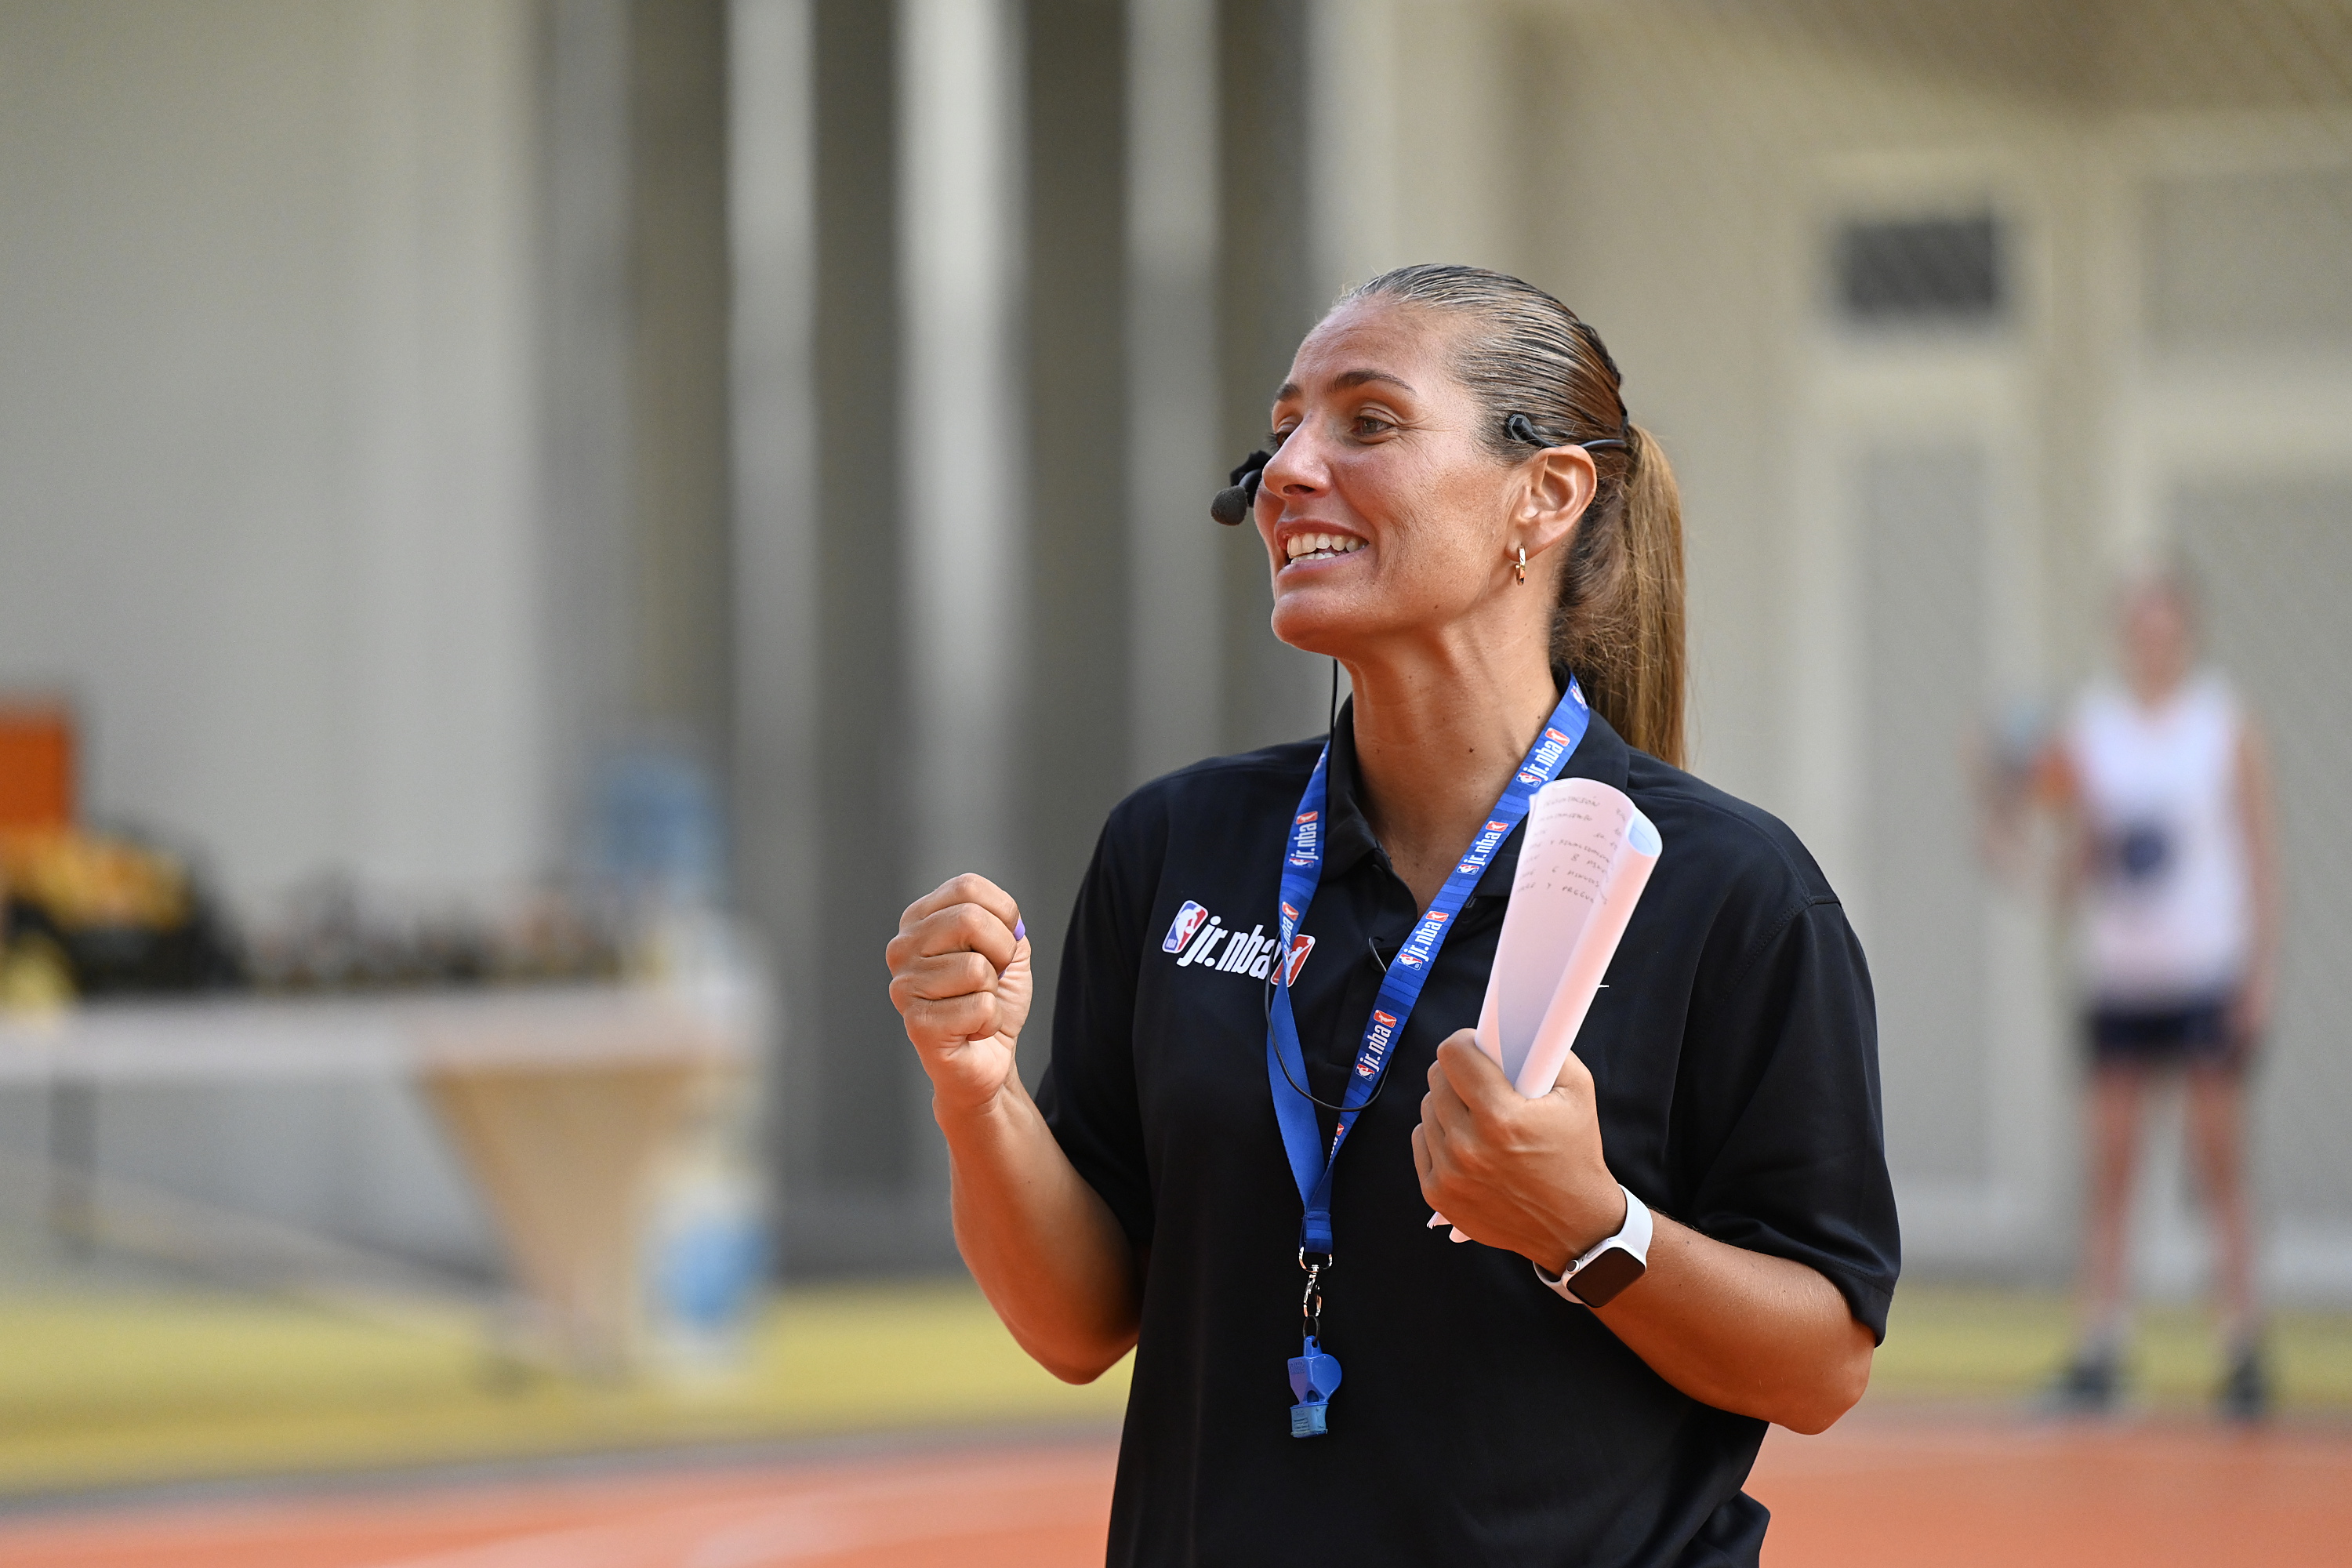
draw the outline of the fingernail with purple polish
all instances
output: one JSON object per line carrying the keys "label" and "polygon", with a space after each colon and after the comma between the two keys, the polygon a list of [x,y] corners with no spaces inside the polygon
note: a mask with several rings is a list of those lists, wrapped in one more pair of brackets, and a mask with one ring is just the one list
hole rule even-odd
{"label": "fingernail with purple polish", "polygon": [[1016,921],[1013,931],[1016,942],[1025,939],[1025,922],[1016,916]]}

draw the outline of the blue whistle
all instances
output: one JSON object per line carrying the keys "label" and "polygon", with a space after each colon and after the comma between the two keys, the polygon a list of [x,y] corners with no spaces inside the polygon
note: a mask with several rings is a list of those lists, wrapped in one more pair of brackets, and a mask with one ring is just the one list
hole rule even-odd
{"label": "blue whistle", "polygon": [[1303,1355],[1288,1360],[1288,1377],[1297,1401],[1291,1412],[1291,1434],[1295,1438],[1327,1435],[1327,1408],[1329,1398],[1340,1384],[1342,1373],[1338,1359],[1321,1352],[1318,1339],[1307,1335],[1303,1342]]}

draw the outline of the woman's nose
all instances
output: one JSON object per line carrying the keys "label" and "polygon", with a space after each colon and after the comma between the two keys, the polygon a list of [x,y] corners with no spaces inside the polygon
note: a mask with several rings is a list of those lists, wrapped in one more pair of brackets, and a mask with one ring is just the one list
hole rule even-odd
{"label": "woman's nose", "polygon": [[1322,488],[1323,475],[1319,456],[1314,451],[1312,439],[1303,430],[1293,432],[1277,449],[1262,474],[1260,488],[1286,497],[1313,494]]}

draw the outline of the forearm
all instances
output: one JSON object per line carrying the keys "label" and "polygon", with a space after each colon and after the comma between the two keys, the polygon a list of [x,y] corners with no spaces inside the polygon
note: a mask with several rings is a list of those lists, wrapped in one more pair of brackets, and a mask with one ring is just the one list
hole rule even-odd
{"label": "forearm", "polygon": [[1811,1434],[1825,1429],[1857,1401],[1866,1386],[1874,1342],[1870,1331],[1854,1320],[1843,1296],[1822,1275],[1801,1264],[1729,1246],[1657,1215],[1644,1275],[1598,1312],[1602,1322],[1661,1376],[1683,1393],[1706,1404]]}
{"label": "forearm", "polygon": [[1135,1343],[1139,1316],[1139,1276],[1135,1251],[1103,1199],[1069,1163],[1035,1104],[1015,1078],[979,1110],[951,1113],[934,1107],[950,1148],[954,1229],[962,1257],[1002,1320],[1024,1349],[1055,1376],[1078,1384],[1098,1377]]}
{"label": "forearm", "polygon": [[[1654,1214],[1646,1271],[1599,1312],[1602,1321],[1661,1376],[1696,1400],[1808,1432],[1823,1430],[1856,1401],[1866,1384],[1874,1342],[1825,1278],[1802,1265],[1727,1246]],[[1423,1196],[1475,1240],[1525,1256],[1552,1275],[1625,1222],[1626,1198],[1607,1164],[1595,1113],[1593,1079],[1579,1058],[1570,1055],[1551,1094],[1523,1099],[1465,1029],[1440,1045],[1413,1144]]]}

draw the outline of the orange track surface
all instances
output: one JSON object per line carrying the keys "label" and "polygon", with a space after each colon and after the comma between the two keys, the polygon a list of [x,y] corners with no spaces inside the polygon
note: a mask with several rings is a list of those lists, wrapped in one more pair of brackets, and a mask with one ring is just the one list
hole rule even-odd
{"label": "orange track surface", "polygon": [[1818,1439],[1774,1432],[1749,1488],[1775,1514],[1765,1552],[1766,1563],[1819,1568],[1899,1563],[1904,1568],[2087,1568],[2091,1565],[2199,1568],[2241,1563],[2273,1568],[2341,1568],[2352,1560],[2352,1433],[2237,1432],[2207,1426],[1957,1425],[1862,1416]]}
{"label": "orange track surface", "polygon": [[1042,1568],[1101,1562],[1115,1450],[1107,1443],[1081,1447],[1023,1447],[939,1456],[795,1464],[788,1467],[443,1489],[373,1498],[222,1505],[73,1520],[55,1519],[0,1528],[0,1561],[12,1568],[916,1568],[950,1563],[972,1568]]}
{"label": "orange track surface", "polygon": [[[609,1478],[443,1487],[369,1497],[194,1505],[25,1520],[0,1525],[0,1561],[17,1568],[758,1568],[775,1563],[829,1568],[1079,1568],[1099,1563],[1113,1455],[1108,1444],[1007,1447],[937,1454]],[[1773,1435],[1751,1489],[1775,1510],[1767,1563],[1816,1568],[2003,1564],[2003,1568],[2259,1564],[2270,1568],[2352,1561],[2352,1433],[2236,1434],[2198,1426],[2033,1426],[1864,1415],[1821,1439]]]}

